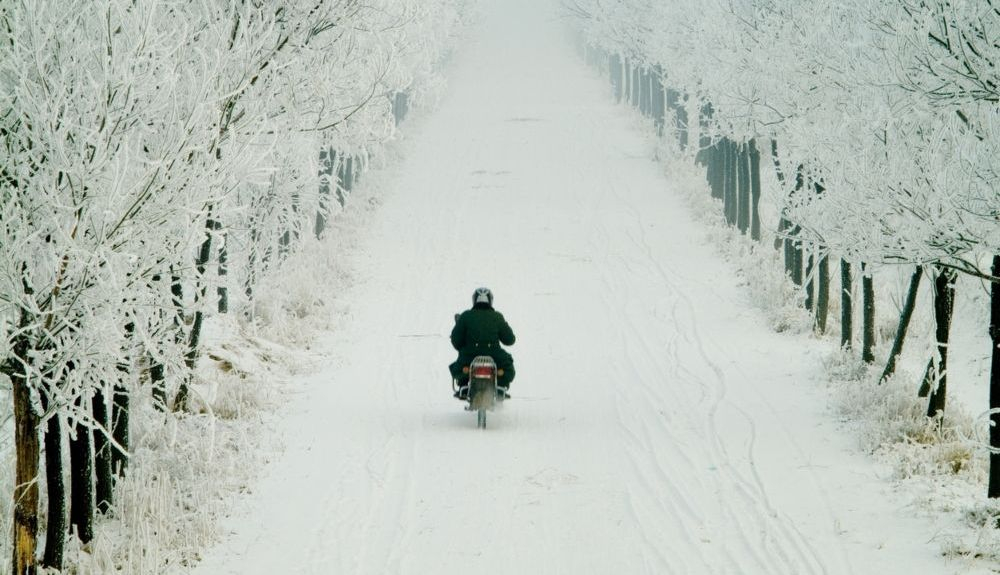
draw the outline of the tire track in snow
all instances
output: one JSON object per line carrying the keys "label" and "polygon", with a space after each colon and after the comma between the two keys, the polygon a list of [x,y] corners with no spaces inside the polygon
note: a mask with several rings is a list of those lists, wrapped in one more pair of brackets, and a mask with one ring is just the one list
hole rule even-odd
{"label": "tire track in snow", "polygon": [[[706,558],[702,553],[700,563],[689,564],[690,549],[702,552],[694,534],[703,523],[698,513],[688,502],[685,488],[676,484],[677,477],[667,471],[651,448],[653,444],[648,427],[642,419],[636,420],[635,400],[626,384],[616,386],[616,410],[619,426],[623,430],[628,441],[625,446],[632,471],[632,479],[638,481],[638,485],[629,485],[632,514],[638,524],[643,526],[643,535],[649,548],[661,558],[664,565],[669,567],[665,572],[678,573],[695,571]],[[647,503],[652,502],[655,506],[652,515],[648,509],[639,510],[635,503],[637,499]],[[656,540],[650,539],[650,534],[674,533],[679,536]],[[682,569],[675,565],[672,556],[685,561]],[[628,374],[631,370],[622,366],[616,366],[616,372]],[[689,462],[683,453],[676,451],[682,461]],[[678,521],[682,527],[679,531],[673,528]],[[631,361],[627,360],[625,365],[631,365]]]}
{"label": "tire track in snow", "polygon": [[[685,329],[677,331],[693,344],[699,357],[710,368],[715,379],[712,385],[692,373],[689,380],[699,385],[703,400],[709,398],[707,412],[701,419],[709,424],[708,431],[713,467],[729,481],[718,481],[716,492],[723,502],[722,509],[726,519],[721,524],[739,526],[735,533],[744,547],[762,568],[770,572],[799,572],[816,555],[810,550],[802,551],[799,540],[791,539],[791,551],[786,550],[787,545],[775,545],[774,527],[765,519],[776,515],[757,474],[753,458],[755,432],[753,420],[744,411],[739,412],[750,427],[748,457],[754,477],[750,481],[735,469],[717,428],[718,411],[726,397],[726,383],[724,373],[708,356],[693,319],[693,307],[689,299],[671,283],[660,265],[650,266],[654,261],[647,244],[636,241],[634,234],[626,234],[633,250],[616,254],[606,250],[612,244],[606,229],[602,229],[592,249],[605,247],[605,269],[625,268],[623,273],[609,273],[602,278],[609,292],[614,294],[622,301],[638,301],[630,291],[630,283],[637,281],[639,272],[657,270],[660,282],[666,280],[677,298],[673,307],[674,327],[685,325]],[[660,437],[670,437],[673,430],[654,417],[636,417],[638,411],[634,410],[626,417],[620,417],[622,426],[629,429],[633,442],[639,446],[638,457],[653,455],[654,460],[661,458],[662,445],[641,437],[635,429],[637,419],[642,426],[661,425]],[[658,406],[669,405],[659,390],[648,384],[652,380],[664,380],[654,374],[663,372],[662,367],[653,367],[654,378],[634,370],[631,380],[640,383],[647,393],[647,400]],[[633,322],[625,309],[622,325],[629,333],[628,341],[643,346],[643,357],[654,358],[658,356],[645,335]],[[640,247],[646,256],[645,265],[637,265],[628,255]],[[661,464],[658,472],[662,485],[671,484],[669,475]],[[686,325],[680,321],[681,303],[692,319]],[[617,204],[633,211],[633,219],[641,225],[632,207],[619,196]],[[761,531],[760,540],[750,538],[754,531]],[[739,497],[734,501],[728,496],[731,488]],[[811,572],[825,572],[823,567],[817,569],[815,560]],[[658,494],[646,479],[647,489],[653,491],[654,499]],[[638,363],[633,353],[629,363],[634,367]],[[632,389],[637,387],[630,382],[621,387]],[[684,412],[697,413],[697,409],[691,410],[691,406]],[[679,363],[671,370],[677,374]],[[774,556],[781,560],[779,564],[772,560]],[[621,346],[628,351],[631,346]],[[668,446],[677,442],[667,441]],[[736,561],[730,560],[731,567]]]}
{"label": "tire track in snow", "polygon": [[[664,476],[668,474],[666,465],[659,463],[664,457],[664,447],[679,445],[673,439],[678,436],[678,428],[658,418],[649,416],[639,418],[639,423],[645,431],[644,444],[650,446],[649,454]],[[717,488],[714,493],[724,502],[721,509],[727,513],[726,522],[730,524],[746,524],[743,514],[733,512],[733,506],[728,503],[729,498],[727,489]],[[663,411],[655,407],[666,403],[661,395],[653,390],[653,386],[646,383],[654,378],[639,378],[644,383],[640,389],[645,393],[648,404],[654,407],[649,412]],[[699,413],[697,406],[686,402],[684,411],[689,422],[688,427],[693,430],[697,425],[697,421],[692,421],[691,416]],[[705,473],[705,466],[695,464],[691,455],[680,449],[673,450],[683,454],[683,458],[690,469]],[[733,568],[738,567],[739,561],[727,548],[722,558]],[[654,357],[648,345],[648,340],[642,339],[644,357]],[[683,445],[697,445],[698,438],[691,438],[687,432]],[[697,378],[687,374],[686,380],[700,382]],[[767,561],[759,554],[756,560],[766,565]],[[744,527],[736,532],[742,536],[747,531]],[[655,441],[665,436],[670,437],[667,441]],[[671,463],[676,461],[675,456],[667,459]],[[662,383],[675,380],[667,380],[656,378]],[[751,546],[745,545],[752,552],[756,550]],[[713,464],[710,468],[716,468],[718,464]],[[693,487],[689,482],[688,489]]]}
{"label": "tire track in snow", "polygon": [[[649,413],[662,413],[669,408],[647,383],[651,379],[664,380],[637,370],[639,359],[631,349],[640,344],[643,348],[642,358],[656,358],[645,335],[638,329],[626,309],[618,317],[622,340],[632,343],[619,346],[626,352],[629,375],[618,387],[620,399],[618,403],[619,423],[630,440],[629,453],[636,476],[640,480],[644,499],[658,502],[664,496],[674,501],[685,501],[698,491],[698,486],[689,484],[681,488],[674,485],[675,477],[684,473],[683,469],[670,473],[661,459],[676,464],[678,458],[664,458],[664,450],[672,448],[674,453],[679,455],[688,473],[703,474],[703,466],[694,465],[695,458],[679,446],[684,445],[699,445],[699,437],[689,437],[676,427],[657,423]],[[678,572],[696,571],[721,561],[723,572],[739,571],[740,557],[731,553],[728,545],[718,549],[704,549],[694,541],[694,532],[702,531],[699,541],[707,541],[712,522],[703,515],[706,509],[696,511],[687,504],[688,516],[670,513],[661,505],[662,514],[640,522],[648,532],[659,533],[672,531],[673,523],[680,519],[683,538],[687,545],[678,549],[680,557],[697,549],[702,564]],[[610,256],[603,269],[614,270],[617,264],[626,266],[626,273],[612,273],[601,277],[608,291],[622,301],[636,301],[630,287],[636,270],[620,253],[617,258]],[[699,402],[693,403],[686,396],[686,387],[675,386],[672,390],[680,392],[680,412],[697,415]],[[706,397],[705,385],[697,378],[687,379],[698,383],[701,400]],[[678,374],[682,363],[678,361],[670,364],[671,373]],[[731,513],[725,519],[731,523],[740,521],[739,515]],[[725,489],[716,489],[714,496],[726,498]],[[767,565],[762,555],[757,555],[757,563]],[[732,506],[724,503],[721,510],[729,512]],[[697,429],[697,419],[687,427]],[[754,551],[754,546],[745,543],[744,548]],[[703,495],[695,499],[705,500],[709,498]],[[611,242],[603,241],[601,245],[607,246]],[[644,396],[637,400],[636,393]],[[607,238],[606,229],[601,234]],[[606,299],[608,307],[613,303]]]}
{"label": "tire track in snow", "polygon": [[[416,399],[428,409],[427,400],[416,386],[420,399],[414,397],[415,383],[408,378],[398,378],[395,373],[413,373],[409,366],[420,365],[424,360],[420,346],[408,345],[390,330],[383,339],[394,341],[395,353],[388,355],[386,375],[375,388],[389,390],[380,403],[386,407],[385,434],[396,446],[387,457],[384,475],[392,484],[384,489],[391,497],[390,501],[378,500],[369,516],[366,539],[377,539],[374,535],[391,532],[386,548],[373,551],[370,564],[360,564],[359,573],[400,573],[405,571],[404,563],[414,545],[415,526],[418,522],[418,474],[414,473],[426,430],[421,417],[408,418],[401,410]],[[459,227],[446,225],[426,226],[427,219],[413,217],[394,217],[392,228],[382,230],[385,235],[402,239],[407,247],[390,254],[393,261],[379,266],[382,273],[390,276],[380,278],[376,285],[392,286],[381,302],[389,302],[383,325],[398,329],[391,319],[411,317],[416,310],[415,326],[426,326],[441,322],[443,330],[449,320],[429,315],[436,310],[424,305],[424,295],[440,288],[434,282],[445,275],[445,260],[441,258],[419,258],[420,246],[461,246]],[[468,177],[462,171],[479,160],[474,154],[472,158],[454,162],[445,168],[450,189],[462,189],[460,182]],[[405,277],[417,280],[415,284],[399,289],[390,277],[399,273],[406,269]],[[469,197],[463,195],[458,201],[459,213],[467,213]],[[440,367],[441,387],[446,384],[444,365]]]}
{"label": "tire track in snow", "polygon": [[[712,395],[710,399],[706,419],[711,443],[713,460],[742,496],[742,510],[752,513],[764,529],[757,544],[752,546],[750,539],[744,535],[744,541],[755,558],[770,572],[803,573],[828,573],[828,568],[821,555],[809,542],[788,517],[782,517],[771,502],[755,464],[756,426],[753,418],[739,405],[726,401],[727,385],[725,373],[708,355],[700,332],[693,303],[653,254],[646,237],[642,219],[635,207],[613,189],[620,203],[630,211],[635,225],[631,228],[640,230],[638,237],[632,232],[626,233],[638,252],[644,254],[650,270],[655,270],[663,283],[677,297],[688,317],[684,331],[692,336],[691,340],[698,355],[713,374]],[[751,477],[746,477],[732,463],[732,459],[718,429],[719,408],[724,404],[737,412],[745,421],[749,430],[746,455]],[[753,526],[741,521],[746,514],[732,511],[729,518],[746,527],[740,529],[741,534]],[[764,558],[775,556],[781,560],[780,566]],[[681,319],[675,312],[675,321]]]}
{"label": "tire track in snow", "polygon": [[[693,460],[673,439],[669,431],[665,434],[660,430],[652,431],[643,408],[656,407],[647,389],[640,385],[648,377],[635,368],[640,362],[634,356],[630,342],[645,342],[626,310],[620,310],[609,317],[609,324],[618,330],[619,349],[625,352],[624,364],[614,365],[618,383],[614,385],[618,425],[627,441],[625,445],[634,481],[627,486],[633,519],[639,524],[649,553],[661,559],[661,567],[653,572],[681,573],[698,571],[712,563],[702,543],[704,536],[695,536],[697,532],[705,530],[703,517],[689,502],[689,487],[675,484],[682,475],[670,473],[667,465],[662,461],[664,448],[671,449],[672,455],[667,462],[691,467]],[[637,270],[623,274],[602,273],[598,276],[605,288],[601,293],[605,310],[617,310],[622,302],[635,301],[628,281],[619,281]],[[590,251],[602,260],[599,269],[613,271],[618,263],[628,267],[628,262],[618,254],[609,251],[609,247],[616,245],[605,224],[597,220]],[[639,508],[635,501],[655,504],[653,513]],[[658,540],[651,539],[650,534],[671,534]],[[654,437],[667,437],[667,441],[656,442]],[[669,366],[677,368],[680,362],[669,362]],[[683,561],[683,566],[677,566],[675,561]],[[698,553],[691,558],[692,551]]]}
{"label": "tire track in snow", "polygon": [[[640,527],[639,533],[642,538],[647,571],[657,573],[679,573],[690,569],[683,569],[675,563],[684,558],[684,554],[675,554],[663,549],[665,541],[653,539],[652,534],[670,533],[672,525],[664,525],[663,518],[687,516],[681,506],[674,501],[661,501],[659,490],[652,488],[643,465],[647,459],[642,451],[642,441],[633,429],[624,422],[622,403],[623,385],[613,383],[617,421],[620,429],[625,430],[625,447],[633,477],[643,480],[638,487],[631,482],[626,486],[626,499],[631,520]],[[580,195],[574,195],[578,220],[587,223],[592,231],[589,251],[594,259],[600,260],[608,258],[606,250],[612,244],[610,235],[600,219],[593,216],[594,206],[583,203]],[[608,312],[607,324],[613,325],[616,319],[615,304],[610,298],[609,293],[617,293],[604,274],[600,274],[598,278],[606,288],[597,292],[603,303],[602,309]],[[657,513],[652,514],[641,512],[637,501],[652,502],[656,505]],[[617,348],[626,349],[624,334],[618,334],[622,344]],[[690,530],[684,529],[681,534],[685,534]],[[670,560],[672,556],[676,556],[675,562]],[[598,268],[606,268],[602,263]],[[656,525],[650,525],[655,520]]]}

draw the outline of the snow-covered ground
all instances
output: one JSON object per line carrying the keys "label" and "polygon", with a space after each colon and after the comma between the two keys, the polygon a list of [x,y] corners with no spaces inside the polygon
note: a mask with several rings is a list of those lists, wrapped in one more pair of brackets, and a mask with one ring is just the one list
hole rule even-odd
{"label": "snow-covered ground", "polygon": [[[931,521],[917,518],[883,478],[890,472],[859,452],[831,415],[821,373],[825,342],[772,332],[727,263],[721,261],[670,178],[650,157],[652,143],[632,126],[629,110],[611,104],[606,84],[582,63],[566,40],[557,13],[536,0],[492,0],[452,64],[447,95],[433,115],[416,124],[402,147],[404,160],[384,178],[381,203],[349,255],[356,282],[339,300],[348,306],[336,329],[317,343],[330,357],[325,367],[299,381],[281,430],[288,450],[264,470],[261,482],[228,519],[229,536],[193,571],[199,575],[398,573],[580,574],[809,573],[987,573],[988,567],[941,557]],[[481,432],[451,394],[446,366],[454,357],[447,339],[454,313],[468,306],[473,288],[487,284],[519,338],[512,350],[518,369],[511,400]]]}

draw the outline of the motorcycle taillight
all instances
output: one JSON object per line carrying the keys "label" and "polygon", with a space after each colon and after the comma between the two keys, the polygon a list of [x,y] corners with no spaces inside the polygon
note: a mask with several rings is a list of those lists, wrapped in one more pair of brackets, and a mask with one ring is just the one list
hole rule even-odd
{"label": "motorcycle taillight", "polygon": [[473,377],[480,378],[492,378],[493,372],[491,368],[487,367],[477,367],[472,370]]}

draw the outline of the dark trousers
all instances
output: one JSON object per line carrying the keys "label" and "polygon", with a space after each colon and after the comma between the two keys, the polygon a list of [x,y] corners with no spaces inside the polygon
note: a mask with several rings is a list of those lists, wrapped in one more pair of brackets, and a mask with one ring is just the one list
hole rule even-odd
{"label": "dark trousers", "polygon": [[458,381],[460,386],[464,386],[467,382],[468,376],[462,372],[463,368],[469,366],[476,356],[484,355],[493,358],[498,368],[503,370],[503,375],[498,380],[498,384],[508,388],[515,375],[514,365],[512,356],[503,349],[492,349],[487,352],[460,353],[458,359],[449,366],[449,370],[453,378]]}

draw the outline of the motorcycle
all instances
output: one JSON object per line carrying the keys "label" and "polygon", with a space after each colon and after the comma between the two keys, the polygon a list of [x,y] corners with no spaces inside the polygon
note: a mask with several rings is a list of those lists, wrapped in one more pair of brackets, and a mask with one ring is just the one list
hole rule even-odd
{"label": "motorcycle", "polygon": [[[503,369],[498,369],[493,359],[488,356],[477,356],[472,360],[471,365],[463,367],[463,374],[468,376],[464,397],[467,402],[466,411],[477,411],[477,428],[482,429],[486,428],[487,411],[492,411],[506,399],[506,392],[498,386],[498,380],[503,374]],[[453,381],[453,387],[458,387],[457,381]],[[461,392],[461,388],[457,388],[456,392]]]}

